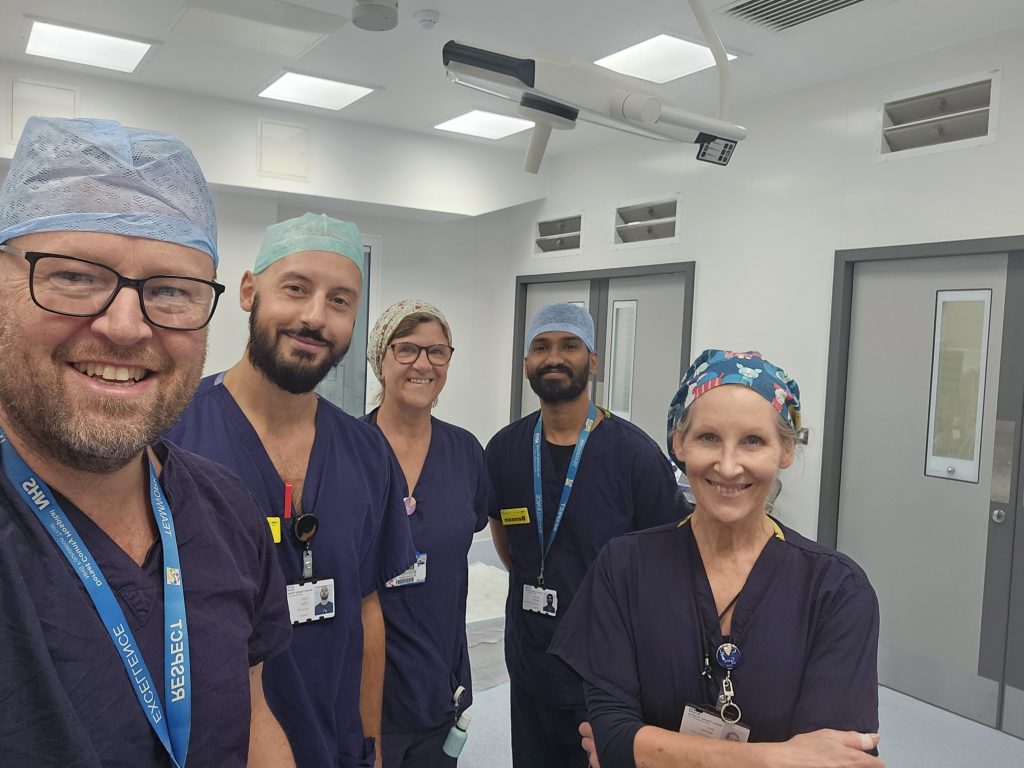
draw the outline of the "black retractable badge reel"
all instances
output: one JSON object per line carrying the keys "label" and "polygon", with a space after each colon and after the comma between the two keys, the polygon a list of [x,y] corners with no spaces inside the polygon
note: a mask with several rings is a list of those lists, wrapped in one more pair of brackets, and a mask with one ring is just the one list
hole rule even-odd
{"label": "black retractable badge reel", "polygon": [[319,528],[319,519],[312,513],[303,513],[294,519],[292,526],[292,532],[296,539],[304,545],[302,556],[302,581],[307,581],[313,579],[313,570],[312,553],[310,545]]}

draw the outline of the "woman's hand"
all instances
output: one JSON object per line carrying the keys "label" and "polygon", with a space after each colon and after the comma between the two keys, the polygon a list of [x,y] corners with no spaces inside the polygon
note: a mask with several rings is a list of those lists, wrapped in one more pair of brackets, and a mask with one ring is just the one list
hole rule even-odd
{"label": "woman's hand", "polygon": [[877,746],[879,739],[878,734],[863,734],[859,732],[825,729],[795,736],[786,742],[762,746],[773,749],[773,754],[764,762],[774,768],[884,768],[884,763],[878,758],[865,753]]}
{"label": "woman's hand", "polygon": [[581,745],[588,755],[589,764],[590,768],[600,768],[596,747],[591,726],[589,722],[583,721],[579,726],[578,731],[582,738]]}

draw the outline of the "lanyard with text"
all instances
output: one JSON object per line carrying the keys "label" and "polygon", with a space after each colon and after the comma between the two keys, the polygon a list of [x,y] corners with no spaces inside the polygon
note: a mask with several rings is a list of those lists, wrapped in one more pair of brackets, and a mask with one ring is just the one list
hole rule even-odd
{"label": "lanyard with text", "polygon": [[9,443],[1,428],[0,441],[5,472],[25,502],[64,554],[84,585],[121,659],[142,709],[176,768],[184,768],[191,723],[190,667],[188,632],[179,558],[171,512],[151,462],[149,468],[151,504],[163,545],[165,660],[164,658],[166,712],[123,612],[98,565],[44,482],[37,478]]}
{"label": "lanyard with text", "polygon": [[596,419],[596,407],[592,401],[589,405],[588,416],[581,430],[568,467],[559,505],[548,540],[545,545],[543,525],[543,493],[541,473],[541,460],[542,418],[539,414],[533,437],[533,475],[535,502],[535,514],[540,546],[540,569],[537,583],[539,587],[544,587],[544,569],[546,557],[554,541],[570,496],[583,451]]}

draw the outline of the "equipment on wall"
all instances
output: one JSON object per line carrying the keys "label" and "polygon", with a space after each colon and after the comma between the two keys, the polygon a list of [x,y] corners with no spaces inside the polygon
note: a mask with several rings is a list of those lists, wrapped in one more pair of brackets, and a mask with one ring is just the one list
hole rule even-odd
{"label": "equipment on wall", "polygon": [[652,83],[616,73],[592,63],[575,58],[564,59],[520,58],[451,41],[444,46],[442,56],[447,75],[452,81],[492,95],[518,102],[518,113],[535,123],[524,165],[526,171],[534,173],[538,171],[552,129],[572,129],[579,119],[654,139],[695,143],[699,145],[696,159],[720,165],[727,165],[738,142],[746,137],[746,129],[727,121],[730,83],[725,49],[698,0],[688,1],[715,59],[720,79],[719,119],[681,110],[663,88]]}

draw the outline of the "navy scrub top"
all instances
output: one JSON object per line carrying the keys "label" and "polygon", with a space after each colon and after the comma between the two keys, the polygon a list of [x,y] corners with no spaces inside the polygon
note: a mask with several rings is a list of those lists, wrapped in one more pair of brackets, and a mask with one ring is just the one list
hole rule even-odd
{"label": "navy scrub top", "polygon": [[[712,657],[713,684],[702,681],[702,627],[714,650],[722,641],[715,602],[690,525],[684,522],[616,538],[603,551],[580,588],[575,605],[564,620],[550,649],[587,681],[588,708],[602,765],[632,767],[634,734],[645,724],[678,732],[685,704],[714,705],[723,673]],[[742,722],[751,728],[750,741],[777,742],[821,728],[874,732],[878,729],[877,655],[879,618],[877,598],[864,572],[848,557],[811,541],[780,525],[785,540],[773,536],[760,555],[734,608],[730,639],[742,652],[741,664],[732,672],[736,703],[742,708]]]}
{"label": "navy scrub top", "polygon": [[[314,578],[334,578],[336,618],[295,627],[290,649],[264,666],[265,696],[289,738],[299,768],[372,766],[370,746],[364,742],[359,706],[363,640],[361,601],[411,564],[415,558],[402,498],[402,482],[389,448],[377,430],[348,415],[326,400],[318,399],[316,431],[302,494],[302,511],[316,514],[321,525],[312,543]],[[284,502],[284,485],[254,428],[222,382],[223,373],[203,379],[189,407],[166,435],[168,439],[222,463],[236,471],[259,502],[263,516],[281,516]],[[282,540],[276,550],[287,583],[300,581],[302,545],[292,536],[288,520],[282,520]]]}
{"label": "navy scrub top", "polygon": [[[460,685],[467,689],[459,705],[462,711],[472,704],[472,690],[466,632],[466,603],[468,583],[468,553],[474,533],[485,527],[491,494],[481,445],[468,430],[431,418],[431,438],[425,462],[413,492],[417,507],[408,520],[416,552],[427,554],[427,578],[424,583],[381,590],[380,597],[387,631],[387,652],[383,707],[384,736],[389,732],[405,733],[429,731],[454,722],[453,692]],[[376,426],[376,411],[363,418]]]}
{"label": "navy scrub top", "polygon": [[[64,768],[131,768],[171,764],[142,711],[120,657],[80,579],[46,531],[0,471],[0,745],[0,765]],[[247,762],[250,714],[249,668],[283,650],[291,633],[282,579],[265,519],[238,478],[221,466],[165,443],[155,447],[162,464],[161,483],[172,510],[179,547],[190,641],[192,688],[192,726],[187,760],[188,768],[244,768]],[[162,545],[158,538],[140,567],[68,499],[56,494],[60,504],[100,566],[127,619],[162,700],[164,681]]]}
{"label": "navy scrub top", "polygon": [[[500,509],[527,508],[530,523],[506,526],[512,565],[506,609],[505,656],[510,676],[525,688],[543,694],[553,705],[566,707],[583,706],[584,695],[580,679],[571,669],[547,653],[548,645],[592,562],[609,539],[624,533],[678,520],[683,516],[670,463],[653,440],[639,428],[606,412],[586,443],[566,511],[545,563],[545,586],[558,592],[558,615],[554,617],[522,610],[523,584],[535,584],[539,572],[540,554],[533,491],[532,442],[538,411],[504,428],[493,437],[486,448],[487,465],[498,503],[489,513],[500,522]],[[550,534],[562,492],[567,466],[557,471],[545,440],[541,450],[545,541]]]}

